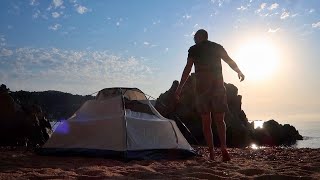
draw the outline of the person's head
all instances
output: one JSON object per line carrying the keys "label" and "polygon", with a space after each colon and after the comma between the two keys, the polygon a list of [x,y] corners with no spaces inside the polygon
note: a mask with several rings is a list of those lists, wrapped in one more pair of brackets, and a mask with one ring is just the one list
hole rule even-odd
{"label": "person's head", "polygon": [[202,29],[201,29],[197,31],[194,36],[194,40],[196,44],[197,44],[204,41],[208,40],[208,34],[206,30]]}

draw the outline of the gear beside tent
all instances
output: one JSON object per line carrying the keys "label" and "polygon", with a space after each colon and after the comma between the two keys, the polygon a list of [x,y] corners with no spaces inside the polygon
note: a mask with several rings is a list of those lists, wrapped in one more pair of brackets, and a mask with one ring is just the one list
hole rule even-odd
{"label": "gear beside tent", "polygon": [[69,119],[60,123],[50,138],[38,152],[45,155],[76,155],[99,156],[116,158],[135,159],[143,159],[182,158],[196,155],[193,149],[182,134],[173,120],[167,119],[160,115],[158,111],[153,106],[142,91],[136,88],[118,88],[107,88],[98,92],[96,99],[85,102]]}

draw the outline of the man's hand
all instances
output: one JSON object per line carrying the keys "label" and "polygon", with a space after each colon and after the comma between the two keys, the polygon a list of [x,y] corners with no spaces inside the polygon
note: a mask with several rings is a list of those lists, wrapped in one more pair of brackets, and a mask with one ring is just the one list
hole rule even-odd
{"label": "man's hand", "polygon": [[240,73],[239,71],[238,76],[240,80],[241,83],[245,78],[244,74],[241,72]]}

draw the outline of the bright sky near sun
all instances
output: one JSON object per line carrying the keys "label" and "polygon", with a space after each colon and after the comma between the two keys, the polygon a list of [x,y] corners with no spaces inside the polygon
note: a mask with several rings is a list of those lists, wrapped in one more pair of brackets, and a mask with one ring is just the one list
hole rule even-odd
{"label": "bright sky near sun", "polygon": [[225,81],[236,85],[239,89],[239,94],[243,95],[243,108],[250,120],[260,119],[265,120],[273,118],[282,122],[288,122],[296,120],[320,120],[320,100],[318,92],[320,88],[319,74],[320,20],[320,0],[173,0],[156,1],[144,0],[137,1],[121,0],[0,0],[0,84],[5,83],[12,91],[23,90],[35,91],[54,90],[86,95],[107,87],[122,86],[137,87],[146,93],[155,97],[169,89],[174,80],[179,80],[186,61],[188,48],[194,44],[193,33],[202,27],[208,31],[210,40],[223,45],[229,54],[238,64],[246,76],[246,80],[240,83],[236,74],[227,65],[223,64]]}

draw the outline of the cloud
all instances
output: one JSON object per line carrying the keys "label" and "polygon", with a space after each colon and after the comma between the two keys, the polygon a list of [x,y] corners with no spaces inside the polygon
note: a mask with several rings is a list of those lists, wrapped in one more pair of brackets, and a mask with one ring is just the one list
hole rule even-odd
{"label": "cloud", "polygon": [[55,31],[56,31],[62,27],[63,26],[59,24],[55,24],[53,25],[48,27],[48,29]]}
{"label": "cloud", "polygon": [[271,4],[269,8],[269,10],[273,10],[278,8],[279,6],[279,4],[275,3],[273,4]]}
{"label": "cloud", "polygon": [[160,20],[156,20],[158,21],[153,21],[153,23],[151,24],[155,25],[160,24]]}
{"label": "cloud", "polygon": [[280,17],[280,19],[284,19],[283,20],[288,18],[289,16],[290,18],[290,12],[286,11],[282,12],[282,13]]}
{"label": "cloud", "polygon": [[144,40],[143,44],[145,47],[154,48],[152,47],[157,47],[158,45],[150,43],[151,42],[145,41]]}
{"label": "cloud", "polygon": [[193,37],[194,36],[196,32],[194,31],[190,32],[192,33],[184,34],[185,37]]}
{"label": "cloud", "polygon": [[0,35],[0,46],[5,46],[6,44],[6,40],[4,35]]}
{"label": "cloud", "polygon": [[273,29],[269,28],[268,33],[275,33],[279,31],[281,29],[279,28]]}
{"label": "cloud", "polygon": [[229,0],[211,0],[211,3],[214,4],[218,4],[219,8],[220,7],[226,2],[229,2]]}
{"label": "cloud", "polygon": [[76,11],[80,14],[84,14],[88,12],[90,10],[86,7],[81,5],[76,5]]}
{"label": "cloud", "polygon": [[153,84],[152,77],[154,69],[144,64],[145,60],[134,57],[124,57],[120,55],[115,55],[107,51],[93,51],[85,50],[81,51],[73,50],[68,50],[53,48],[18,48],[12,51],[11,57],[7,56],[2,58],[4,64],[0,68],[0,72],[3,72],[8,75],[10,83],[14,83],[22,89],[30,87],[37,88],[34,90],[46,89],[44,90],[55,89],[77,93],[87,94],[106,87],[117,86],[129,86],[140,87],[145,84]]}
{"label": "cloud", "polygon": [[1,42],[6,41],[4,37],[1,37],[0,40]]}
{"label": "cloud", "polygon": [[63,0],[53,0],[52,2],[55,8],[62,7],[63,3]]}
{"label": "cloud", "polygon": [[[35,9],[32,15],[32,18],[35,19],[40,18],[40,17],[44,19],[48,19],[47,15],[43,13],[38,9]],[[52,15],[53,17],[53,14]]]}
{"label": "cloud", "polygon": [[[109,25],[115,25],[116,27],[120,27],[121,26],[123,21],[124,21],[122,17],[118,18],[120,17],[108,17],[107,16],[106,21]],[[92,10],[89,9],[88,11],[90,12]]]}
{"label": "cloud", "polygon": [[313,23],[312,22],[312,27],[315,28],[316,28],[320,29],[320,20],[319,22]]}
{"label": "cloud", "polygon": [[265,8],[267,4],[268,3],[262,3],[260,6],[261,11],[262,10],[265,9]]}
{"label": "cloud", "polygon": [[316,11],[314,10],[316,9],[310,9],[309,12],[310,14]]}
{"label": "cloud", "polygon": [[187,14],[183,16],[182,15],[183,19],[187,19],[187,20],[191,18],[191,17],[192,16]]}
{"label": "cloud", "polygon": [[10,8],[8,9],[8,13],[15,15],[20,15],[21,11],[21,10],[20,6],[14,3],[16,1],[12,1],[12,8]]}
{"label": "cloud", "polygon": [[236,9],[242,11],[247,10],[247,7],[243,6],[241,6]]}
{"label": "cloud", "polygon": [[254,12],[259,13],[264,10],[267,5],[267,3],[262,3],[259,8],[259,9]]}
{"label": "cloud", "polygon": [[52,15],[53,18],[57,18],[60,17],[60,14],[57,12],[53,12]]}
{"label": "cloud", "polygon": [[11,56],[13,53],[13,51],[9,49],[3,48],[2,48],[0,52],[0,57],[5,56]]}
{"label": "cloud", "polygon": [[30,4],[31,6],[35,6],[39,5],[39,2],[36,0],[30,0]]}
{"label": "cloud", "polygon": [[40,15],[41,14],[40,10],[37,10],[33,13],[32,18],[37,19]]}

